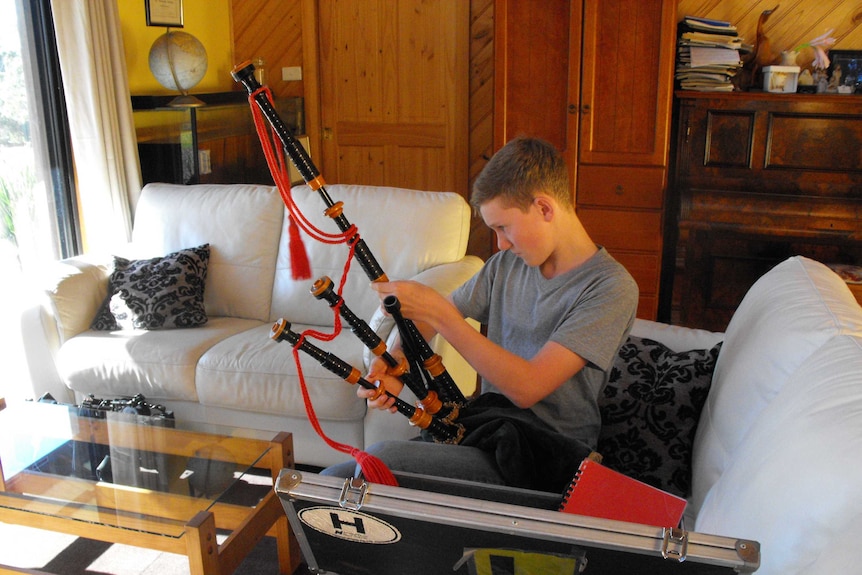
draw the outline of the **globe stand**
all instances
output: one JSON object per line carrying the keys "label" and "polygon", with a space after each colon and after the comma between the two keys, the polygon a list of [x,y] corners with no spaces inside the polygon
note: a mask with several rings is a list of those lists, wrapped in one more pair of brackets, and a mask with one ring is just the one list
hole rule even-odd
{"label": "globe stand", "polygon": [[181,108],[194,107],[194,108],[206,106],[206,103],[193,95],[187,94],[183,94],[176,97],[169,102],[168,102],[167,106]]}

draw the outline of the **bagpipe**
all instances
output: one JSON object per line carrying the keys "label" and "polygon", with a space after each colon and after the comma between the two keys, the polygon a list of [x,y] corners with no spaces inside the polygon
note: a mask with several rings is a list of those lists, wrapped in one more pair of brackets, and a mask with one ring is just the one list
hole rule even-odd
{"label": "bagpipe", "polygon": [[[334,202],[326,190],[325,181],[305,150],[279,116],[273,104],[271,92],[256,79],[252,62],[244,62],[232,70],[232,77],[247,90],[254,121],[270,171],[290,215],[291,267],[294,279],[310,279],[310,267],[306,259],[294,251],[294,241],[299,239],[297,225],[312,238],[325,243],[346,243],[349,249],[343,274],[337,291],[333,281],[325,276],[316,280],[310,290],[313,296],[328,303],[334,311],[335,329],[331,335],[310,330],[297,334],[287,320],[281,318],[273,325],[270,336],[274,341],[291,343],[298,368],[300,382],[310,422],[321,438],[331,446],[354,456],[370,481],[395,485],[397,481],[388,468],[370,454],[328,439],[316,419],[303,379],[299,351],[307,354],[328,370],[350,383],[393,397],[396,410],[421,430],[423,438],[440,443],[467,445],[495,453],[501,475],[507,485],[553,491],[564,488],[581,462],[592,450],[581,442],[558,433],[528,409],[520,409],[499,393],[486,393],[468,402],[446,369],[439,355],[434,352],[413,321],[402,316],[397,296],[386,296],[382,305],[396,324],[406,360],[401,363],[387,351],[385,344],[369,326],[348,308],[341,295],[351,260],[355,259],[372,282],[386,282],[388,278],[353,224],[345,217],[343,202]],[[307,336],[325,340],[334,339],[340,331],[342,318],[369,350],[388,364],[387,373],[396,377],[417,396],[417,405],[411,405],[362,377],[358,369],[309,342]],[[303,215],[292,199],[285,154],[311,190],[318,193],[326,207],[323,213],[334,221],[341,233],[335,234],[318,230]]]}
{"label": "bagpipe", "polygon": [[[315,239],[329,243],[344,242],[351,249],[347,260],[356,259],[371,282],[385,282],[389,279],[355,227],[345,216],[343,203],[334,201],[327,192],[324,180],[308,154],[276,112],[270,91],[257,81],[252,62],[244,62],[233,69],[232,75],[248,92],[255,123],[271,173],[291,216],[291,242],[295,239],[294,223]],[[333,281],[327,277],[317,279],[309,290],[316,298],[328,302],[335,314],[349,324],[352,332],[376,355],[388,363],[387,373],[396,377],[415,394],[418,400],[415,406],[395,397],[395,408],[414,425],[429,433],[434,441],[459,444],[464,435],[464,427],[456,422],[459,412],[468,402],[444,366],[441,357],[435,353],[413,322],[400,314],[400,304],[395,296],[384,298],[384,307],[394,320],[402,342],[405,361],[400,362],[387,351],[385,344],[369,326],[348,308],[341,295],[347,271],[347,265],[337,293]],[[273,325],[271,336],[274,341],[286,342],[316,360],[325,368],[350,383],[378,391],[377,397],[384,393],[393,397],[381,384],[377,386],[361,377],[358,370],[341,359],[309,342],[306,335],[322,335],[315,332],[300,334],[291,330],[291,323],[281,318]],[[306,220],[292,200],[289,179],[284,168],[284,153],[311,190],[317,192],[326,207],[324,214],[335,222],[341,234],[330,234],[316,229]],[[295,279],[301,279],[306,266],[291,244],[291,261]]]}

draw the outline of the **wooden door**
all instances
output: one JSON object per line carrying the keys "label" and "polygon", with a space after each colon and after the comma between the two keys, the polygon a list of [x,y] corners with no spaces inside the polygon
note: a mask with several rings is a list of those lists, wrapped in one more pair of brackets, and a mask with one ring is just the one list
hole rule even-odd
{"label": "wooden door", "polygon": [[453,191],[468,196],[469,2],[445,0],[321,0],[319,4],[318,35],[322,132],[322,163],[325,180],[334,183],[384,185],[435,191]]}

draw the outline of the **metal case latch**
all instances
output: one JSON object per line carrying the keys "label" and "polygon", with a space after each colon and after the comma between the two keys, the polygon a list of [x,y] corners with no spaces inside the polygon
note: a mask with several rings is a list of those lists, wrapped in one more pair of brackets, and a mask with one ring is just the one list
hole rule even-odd
{"label": "metal case latch", "polygon": [[368,489],[368,485],[364,480],[356,478],[345,479],[339,498],[339,504],[341,508],[357,511],[362,507]]}
{"label": "metal case latch", "polygon": [[687,532],[681,529],[671,528],[663,528],[663,541],[661,553],[664,559],[670,559],[679,562],[685,561],[687,554]]}

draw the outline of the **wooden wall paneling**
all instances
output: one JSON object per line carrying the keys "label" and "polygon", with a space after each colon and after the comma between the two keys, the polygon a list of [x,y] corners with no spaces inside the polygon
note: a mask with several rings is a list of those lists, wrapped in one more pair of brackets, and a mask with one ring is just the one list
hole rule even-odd
{"label": "wooden wall paneling", "polygon": [[304,107],[306,131],[308,138],[308,151],[318,169],[325,178],[328,172],[322,152],[322,142],[320,82],[320,74],[318,33],[319,25],[318,21],[317,0],[300,0],[301,4],[302,56],[302,64],[304,72]]}
{"label": "wooden wall paneling", "polygon": [[862,4],[857,0],[741,0],[679,0],[678,11],[680,16],[692,15],[729,21],[737,25],[740,34],[746,42],[754,44],[757,24],[761,12],[779,6],[766,22],[765,31],[775,51],[790,50],[823,34],[832,29],[832,35],[836,40],[834,49],[862,49]]}
{"label": "wooden wall paneling", "polygon": [[[470,53],[469,136],[469,160],[468,171],[469,183],[468,188],[472,192],[472,184],[493,153],[494,109],[494,0],[471,0]],[[478,215],[474,213],[471,224],[468,253],[479,256],[485,261],[493,252],[493,234]]]}
{"label": "wooden wall paneling", "polygon": [[[312,157],[324,176],[330,174],[321,154],[320,97],[317,66],[318,58],[317,0],[231,0],[233,34],[231,39],[236,62],[262,55],[266,59],[269,85],[277,96],[302,96],[305,100],[306,131],[309,136]],[[689,14],[728,20],[737,24],[744,39],[753,42],[757,21],[761,12],[779,5],[779,9],[767,23],[767,33],[779,49],[787,49],[812,39],[833,27],[838,49],[862,49],[862,5],[856,0],[790,0],[678,0],[678,16]],[[493,61],[495,0],[471,0],[469,125],[468,178],[471,183],[494,150],[493,138],[494,98],[494,65]],[[489,254],[489,233],[477,218],[473,223],[470,252],[485,257]],[[280,71],[282,66],[303,66],[303,80],[299,82],[281,82]]]}
{"label": "wooden wall paneling", "polygon": [[493,151],[494,59],[494,0],[471,0],[470,55],[470,112],[469,116],[470,136],[470,163],[469,174],[471,183],[481,171]]}
{"label": "wooden wall paneling", "polygon": [[[276,97],[303,96],[305,91],[304,81],[283,82],[281,72],[282,67],[303,66],[303,41],[302,8],[300,0],[231,0],[231,17],[233,32],[232,40],[235,64],[259,57],[264,58],[266,76],[265,81]],[[304,78],[312,71],[304,69]]]}

